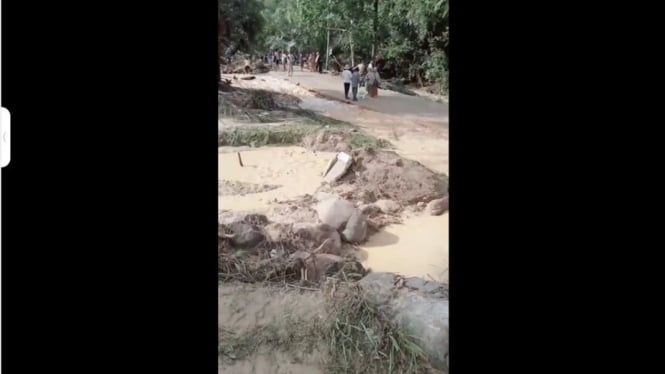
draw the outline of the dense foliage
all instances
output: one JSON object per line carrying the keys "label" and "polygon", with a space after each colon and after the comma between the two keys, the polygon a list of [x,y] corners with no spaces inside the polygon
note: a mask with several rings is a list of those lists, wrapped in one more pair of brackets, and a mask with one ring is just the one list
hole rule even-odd
{"label": "dense foliage", "polygon": [[233,47],[250,52],[266,53],[276,49],[309,52],[315,50],[325,53],[328,29],[330,29],[330,47],[335,55],[346,63],[354,63],[374,61],[380,66],[385,77],[401,77],[409,81],[432,86],[438,92],[446,92],[448,85],[448,45],[449,41],[448,0],[226,0],[220,0],[220,23],[226,22],[222,28],[229,43],[234,42]]}
{"label": "dense foliage", "polygon": [[259,0],[218,0],[218,37],[220,44],[219,52],[221,56],[227,54],[231,55],[235,53],[239,50],[247,51],[254,47],[258,40],[259,34],[263,26],[263,19],[261,12],[263,5]]}

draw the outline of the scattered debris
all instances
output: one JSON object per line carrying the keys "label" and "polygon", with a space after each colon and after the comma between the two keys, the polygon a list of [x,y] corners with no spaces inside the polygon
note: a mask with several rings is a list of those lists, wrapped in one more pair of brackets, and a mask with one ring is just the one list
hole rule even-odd
{"label": "scattered debris", "polygon": [[325,175],[325,180],[330,183],[334,183],[345,175],[353,162],[353,158],[348,154],[344,152],[339,152],[335,157],[328,169]]}
{"label": "scattered debris", "polygon": [[304,245],[311,248],[320,247],[320,253],[340,254],[342,246],[340,235],[335,228],[326,224],[318,224],[300,223],[293,225],[293,231],[298,238],[303,240]]}

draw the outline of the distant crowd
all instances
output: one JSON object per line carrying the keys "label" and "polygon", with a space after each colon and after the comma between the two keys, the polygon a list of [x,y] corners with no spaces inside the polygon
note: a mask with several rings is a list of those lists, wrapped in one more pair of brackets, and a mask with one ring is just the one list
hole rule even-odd
{"label": "distant crowd", "polygon": [[273,70],[280,70],[280,65],[282,71],[288,72],[290,77],[293,74],[293,65],[299,65],[302,72],[306,64],[311,72],[317,71],[322,74],[323,70],[323,63],[319,52],[313,52],[308,54],[302,53],[295,53],[279,51],[274,51],[272,54],[266,54],[263,58],[265,64],[270,64]]}
{"label": "distant crowd", "polygon": [[[351,90],[353,101],[358,101],[358,95],[359,87],[365,87],[368,96],[373,98],[378,96],[378,88],[380,88],[381,79],[378,70],[370,63],[366,66],[362,63],[352,67],[346,65],[341,74],[344,86],[344,95],[347,100],[349,99],[349,90]],[[300,65],[300,70],[303,71],[306,65],[310,72],[316,72],[323,73],[323,61],[319,52],[303,53],[295,53],[278,50],[263,56],[264,63],[270,65],[272,70],[279,71],[281,65],[281,70],[287,73],[290,78],[293,74],[293,69],[294,65]]]}

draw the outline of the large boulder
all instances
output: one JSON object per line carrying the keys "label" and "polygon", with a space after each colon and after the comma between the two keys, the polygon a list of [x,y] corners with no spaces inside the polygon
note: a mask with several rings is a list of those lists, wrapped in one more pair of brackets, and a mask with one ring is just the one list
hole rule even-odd
{"label": "large boulder", "polygon": [[[385,311],[391,320],[411,336],[416,336],[420,339],[419,344],[435,368],[442,370],[448,370],[449,322],[449,300],[445,297],[441,297],[443,285],[415,278],[409,278],[405,280],[392,273],[371,273],[360,280],[359,284],[364,293],[365,299],[376,307],[380,308]],[[406,286],[398,289],[397,284]]]}
{"label": "large boulder", "polygon": [[394,314],[393,320],[410,335],[419,337],[421,347],[428,356],[433,366],[439,369],[447,369],[448,361],[449,333],[449,300],[433,297],[415,292],[406,292],[393,299],[390,306]]}
{"label": "large boulder", "polygon": [[341,198],[337,197],[330,197],[321,201],[316,205],[315,209],[321,222],[330,226],[339,231],[349,219],[354,212],[355,208],[352,203]]}
{"label": "large boulder", "polygon": [[354,243],[360,243],[364,241],[366,237],[367,233],[367,222],[365,218],[361,212],[356,209],[351,216],[347,222],[345,228],[342,232],[342,236],[347,242]]}

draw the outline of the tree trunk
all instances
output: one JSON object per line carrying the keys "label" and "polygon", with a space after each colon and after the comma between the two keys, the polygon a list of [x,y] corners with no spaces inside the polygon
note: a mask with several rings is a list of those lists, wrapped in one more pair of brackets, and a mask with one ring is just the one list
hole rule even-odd
{"label": "tree trunk", "polygon": [[350,53],[351,65],[352,67],[355,66],[354,63],[354,47],[353,40],[352,31],[349,31],[350,46],[351,50]]}
{"label": "tree trunk", "polygon": [[378,0],[374,0],[374,10],[373,31],[373,35],[372,52],[371,61],[373,62],[375,61],[376,51],[376,47],[378,35]]}

